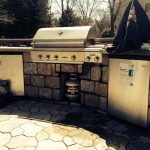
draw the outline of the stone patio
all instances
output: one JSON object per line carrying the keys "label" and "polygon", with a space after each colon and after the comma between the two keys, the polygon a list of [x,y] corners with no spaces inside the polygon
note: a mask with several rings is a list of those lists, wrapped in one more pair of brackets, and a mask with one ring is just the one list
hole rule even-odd
{"label": "stone patio", "polygon": [[15,99],[5,107],[0,109],[0,150],[146,150],[150,149],[150,135],[148,129],[143,129],[119,120],[114,119],[88,109],[77,104],[71,104],[69,105],[65,103],[40,102],[38,101],[26,99]]}

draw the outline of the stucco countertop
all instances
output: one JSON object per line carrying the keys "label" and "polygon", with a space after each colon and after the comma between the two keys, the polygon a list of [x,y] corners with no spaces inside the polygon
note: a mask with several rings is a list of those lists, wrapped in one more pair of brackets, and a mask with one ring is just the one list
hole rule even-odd
{"label": "stucco countertop", "polygon": [[30,52],[32,48],[33,47],[4,47],[6,46],[2,47],[4,46],[0,47],[0,53],[7,53],[5,52],[10,53],[17,53],[15,52],[19,53],[20,52],[21,53],[26,52]]}

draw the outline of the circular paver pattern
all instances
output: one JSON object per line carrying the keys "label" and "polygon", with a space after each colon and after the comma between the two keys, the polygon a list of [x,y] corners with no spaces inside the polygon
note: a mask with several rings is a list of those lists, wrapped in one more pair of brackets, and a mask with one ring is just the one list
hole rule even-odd
{"label": "circular paver pattern", "polygon": [[67,150],[67,148],[65,144],[61,142],[56,142],[49,140],[45,140],[40,142],[39,143],[36,149],[37,150],[46,150],[50,149],[55,150]]}
{"label": "circular paver pattern", "polygon": [[10,150],[8,148],[3,146],[2,148],[0,145],[0,150]]}
{"label": "circular paver pattern", "polygon": [[124,150],[148,148],[150,141],[150,137],[147,131],[142,131],[135,127],[107,117],[90,110],[74,104],[70,105],[54,104],[42,102],[19,100],[21,101],[15,101],[8,105],[4,108],[0,109],[0,150]]}
{"label": "circular paver pattern", "polygon": [[10,117],[7,115],[0,115],[0,122],[3,121],[5,121],[9,119]]}
{"label": "circular paver pattern", "polygon": [[67,136],[63,139],[63,140],[66,145],[69,146],[75,144],[75,143],[71,137]]}
{"label": "circular paver pattern", "polygon": [[12,136],[8,133],[1,133],[0,131],[0,147],[5,145],[10,141],[11,137]]}
{"label": "circular paver pattern", "polygon": [[21,125],[21,127],[24,131],[23,135],[24,134],[26,136],[36,136],[36,134],[42,130],[42,127],[31,123],[26,123],[28,124]]}
{"label": "circular paver pattern", "polygon": [[49,134],[44,131],[42,131],[38,133],[36,137],[38,141],[42,141],[48,139],[49,138]]}
{"label": "circular paver pattern", "polygon": [[23,129],[18,127],[18,128],[13,129],[11,133],[12,136],[18,136],[23,134],[24,130]]}
{"label": "circular paver pattern", "polygon": [[7,147],[11,148],[11,149],[15,148],[24,147],[35,147],[37,145],[37,141],[35,137],[27,137],[22,135],[20,136],[12,137],[10,141],[7,145]]}

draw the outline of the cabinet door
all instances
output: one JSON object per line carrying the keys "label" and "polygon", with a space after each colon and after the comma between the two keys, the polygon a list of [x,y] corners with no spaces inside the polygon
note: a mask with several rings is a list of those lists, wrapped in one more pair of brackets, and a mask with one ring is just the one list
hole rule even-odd
{"label": "cabinet door", "polygon": [[138,60],[134,60],[114,59],[110,59],[109,66],[109,91],[108,110],[109,114],[125,120],[141,126],[145,127],[147,126],[147,122],[148,102],[149,82],[149,77],[150,65],[148,61]]}
{"label": "cabinet door", "polygon": [[13,55],[0,55],[0,80],[9,80],[10,82],[10,89],[12,94],[15,95],[24,95],[24,86],[23,69],[23,62],[22,55],[15,55],[11,54]]}

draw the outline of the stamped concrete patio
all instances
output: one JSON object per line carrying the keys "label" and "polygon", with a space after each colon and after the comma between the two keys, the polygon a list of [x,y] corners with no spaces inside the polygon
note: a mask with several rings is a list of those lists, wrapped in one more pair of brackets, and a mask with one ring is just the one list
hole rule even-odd
{"label": "stamped concrete patio", "polygon": [[27,99],[21,100],[14,100],[9,104],[5,107],[0,109],[0,150],[127,150],[146,150],[150,149],[150,137],[149,130],[145,130],[119,120],[113,119],[101,114],[95,112],[86,108],[76,104],[72,104],[68,105],[63,103],[52,103],[32,101]]}

